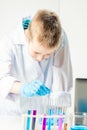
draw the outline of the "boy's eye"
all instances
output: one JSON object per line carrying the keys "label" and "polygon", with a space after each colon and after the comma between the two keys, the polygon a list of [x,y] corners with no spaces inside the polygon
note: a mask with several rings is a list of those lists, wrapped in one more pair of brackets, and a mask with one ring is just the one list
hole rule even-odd
{"label": "boy's eye", "polygon": [[48,54],[46,56],[48,57],[52,54]]}
{"label": "boy's eye", "polygon": [[41,54],[38,52],[33,52],[36,54]]}

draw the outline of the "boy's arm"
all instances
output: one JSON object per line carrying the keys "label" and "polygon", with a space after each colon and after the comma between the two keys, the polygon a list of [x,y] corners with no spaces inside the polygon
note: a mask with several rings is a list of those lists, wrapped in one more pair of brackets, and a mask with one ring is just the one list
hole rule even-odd
{"label": "boy's arm", "polygon": [[69,47],[68,42],[67,36],[66,35],[64,31],[63,30],[61,41],[60,47],[59,48],[55,54],[54,60],[53,73],[53,87],[52,87],[54,91],[61,90],[59,91],[64,91],[68,92],[72,89],[73,85],[72,70],[71,60]]}
{"label": "boy's arm", "polygon": [[[63,32],[61,40],[61,43],[59,48],[55,54],[54,58],[53,73],[53,83],[52,88],[53,94],[57,96],[57,99],[58,103],[57,101],[58,106],[70,107],[71,105],[72,99],[71,101],[72,97],[72,93],[71,95],[72,90],[71,92],[73,86],[72,71],[71,61],[70,56],[69,47],[67,37],[65,33],[66,32]],[[55,102],[57,100],[54,100],[54,104]]]}
{"label": "boy's arm", "polygon": [[23,83],[17,81],[15,82],[14,82],[10,90],[10,93],[19,94],[20,93],[21,85],[22,87]]}
{"label": "boy's arm", "polygon": [[12,62],[11,57],[12,59],[12,53],[11,40],[6,36],[1,40],[0,41],[0,98],[5,98],[10,92],[15,93],[19,93],[19,88],[21,87],[21,83],[14,77],[11,75],[11,66]]}

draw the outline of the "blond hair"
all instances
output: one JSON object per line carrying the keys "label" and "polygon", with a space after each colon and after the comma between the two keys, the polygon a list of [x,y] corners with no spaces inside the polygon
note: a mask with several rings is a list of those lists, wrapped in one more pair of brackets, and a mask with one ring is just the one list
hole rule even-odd
{"label": "blond hair", "polygon": [[42,46],[50,48],[57,46],[59,42],[61,34],[61,26],[59,18],[56,13],[46,10],[39,10],[35,15],[32,20],[28,28],[29,32],[29,36],[30,40],[36,40],[42,44],[40,45],[44,45]]}

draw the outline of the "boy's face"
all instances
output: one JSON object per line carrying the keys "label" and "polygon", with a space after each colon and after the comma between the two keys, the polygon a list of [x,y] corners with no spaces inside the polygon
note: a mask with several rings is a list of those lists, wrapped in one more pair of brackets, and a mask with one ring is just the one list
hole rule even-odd
{"label": "boy's face", "polygon": [[56,50],[56,47],[50,49],[48,48],[43,47],[39,42],[35,41],[31,42],[30,43],[29,41],[28,46],[29,53],[33,58],[34,59],[38,61],[41,61],[50,57],[52,53]]}

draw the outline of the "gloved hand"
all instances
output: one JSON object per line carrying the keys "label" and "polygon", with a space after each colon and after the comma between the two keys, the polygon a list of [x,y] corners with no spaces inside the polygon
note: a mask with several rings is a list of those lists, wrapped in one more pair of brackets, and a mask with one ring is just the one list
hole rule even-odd
{"label": "gloved hand", "polygon": [[26,30],[27,29],[29,24],[30,24],[31,20],[31,18],[30,17],[26,17],[22,19],[22,21],[23,29]]}
{"label": "gloved hand", "polygon": [[24,84],[21,88],[20,92],[22,93],[20,94],[26,97],[31,97],[37,95],[42,96],[48,94],[50,94],[50,89],[45,86],[41,81],[37,80],[33,81],[29,83]]}

